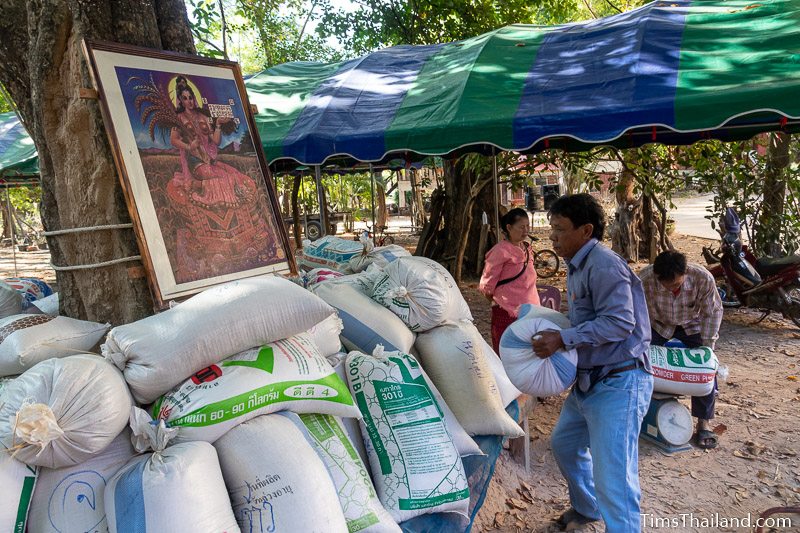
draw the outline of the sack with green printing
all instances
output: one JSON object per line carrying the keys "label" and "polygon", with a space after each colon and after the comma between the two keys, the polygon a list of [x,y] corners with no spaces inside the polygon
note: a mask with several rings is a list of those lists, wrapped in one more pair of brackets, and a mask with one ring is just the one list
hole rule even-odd
{"label": "sack with green printing", "polygon": [[151,412],[154,419],[165,420],[168,426],[181,428],[174,442],[198,441],[214,442],[232,428],[259,415],[288,410],[298,413],[320,413],[346,417],[361,417],[346,385],[335,372],[328,361],[324,358],[308,332],[235,354],[216,365],[205,368],[159,399],[153,406]]}
{"label": "sack with green printing", "polygon": [[304,431],[315,450],[325,465],[335,485],[348,527],[349,533],[401,533],[399,527],[383,506],[378,498],[367,469],[349,438],[339,418],[328,415],[312,414],[299,415],[298,423],[302,423]]}
{"label": "sack with green printing", "polygon": [[12,451],[0,442],[0,495],[0,531],[7,532],[26,532],[26,524],[29,510],[37,477],[37,467],[27,465],[13,458]]}
{"label": "sack with green printing", "polygon": [[435,398],[418,362],[413,356],[400,352],[384,352],[379,346],[371,356],[352,351],[347,358],[347,371],[349,386],[363,417],[361,427],[373,477],[381,501],[395,520],[401,522],[422,514],[440,512],[454,512],[467,515],[469,501],[469,491],[462,461],[445,424],[442,411]]}

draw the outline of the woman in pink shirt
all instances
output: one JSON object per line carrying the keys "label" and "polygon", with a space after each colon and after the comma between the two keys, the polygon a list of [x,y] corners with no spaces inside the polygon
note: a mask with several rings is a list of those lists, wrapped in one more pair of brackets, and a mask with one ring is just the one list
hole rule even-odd
{"label": "woman in pink shirt", "polygon": [[516,207],[500,218],[500,225],[506,239],[498,243],[486,254],[484,270],[478,288],[492,303],[491,328],[493,349],[498,352],[500,338],[505,330],[517,317],[519,306],[528,303],[539,305],[540,301],[536,287],[536,274],[534,266],[534,253],[526,239],[530,229],[528,213],[522,209]]}

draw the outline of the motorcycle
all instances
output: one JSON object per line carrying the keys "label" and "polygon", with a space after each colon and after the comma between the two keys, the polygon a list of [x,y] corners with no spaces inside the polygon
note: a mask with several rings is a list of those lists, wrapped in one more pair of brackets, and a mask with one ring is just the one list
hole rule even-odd
{"label": "motorcycle", "polygon": [[707,247],[703,247],[703,255],[706,260],[708,269],[718,282],[718,286],[724,305],[730,307],[743,306],[762,310],[764,314],[757,322],[761,321],[773,311],[779,312],[800,328],[800,256],[795,255],[782,258],[757,258],[748,247],[742,244],[740,238],[740,224],[738,216],[732,208],[727,208],[724,220],[725,233],[718,253]]}

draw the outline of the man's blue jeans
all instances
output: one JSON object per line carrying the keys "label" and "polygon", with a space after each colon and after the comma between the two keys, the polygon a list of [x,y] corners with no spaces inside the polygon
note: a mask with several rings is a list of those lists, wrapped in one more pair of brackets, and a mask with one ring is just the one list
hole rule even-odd
{"label": "man's blue jeans", "polygon": [[[636,532],[640,530],[640,489],[638,471],[638,438],[643,417],[648,409],[653,387],[653,377],[640,368],[608,376],[594,385],[586,394],[575,386],[566,399],[551,438],[552,450],[558,465],[568,483],[570,502],[577,512],[587,517],[604,520],[608,533]],[[629,365],[629,361],[616,366]]]}

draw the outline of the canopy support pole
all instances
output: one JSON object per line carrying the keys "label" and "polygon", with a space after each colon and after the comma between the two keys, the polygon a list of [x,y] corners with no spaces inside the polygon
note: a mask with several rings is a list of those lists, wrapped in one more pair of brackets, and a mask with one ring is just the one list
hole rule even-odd
{"label": "canopy support pole", "polygon": [[500,196],[498,179],[497,156],[493,150],[493,158],[492,169],[493,179],[494,201],[494,216],[496,236],[497,242],[499,243],[501,239],[501,232],[499,216],[499,210]]}
{"label": "canopy support pole", "polygon": [[371,162],[369,165],[370,180],[371,188],[371,206],[372,234],[373,245],[377,244],[376,243],[376,222],[375,189],[375,181],[374,170]]}
{"label": "canopy support pole", "polygon": [[10,198],[10,192],[8,187],[6,187],[6,198],[8,218],[9,225],[11,229],[11,240],[12,250],[14,265],[14,277],[18,277],[17,256],[16,251],[17,253],[15,230],[15,223],[11,207]]}
{"label": "canopy support pole", "polygon": [[320,215],[321,233],[320,237],[325,237],[328,233],[328,221],[326,204],[324,190],[322,185],[320,165],[315,165],[314,168],[318,200],[320,211]]}

